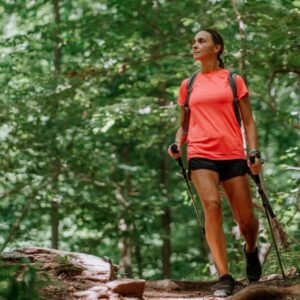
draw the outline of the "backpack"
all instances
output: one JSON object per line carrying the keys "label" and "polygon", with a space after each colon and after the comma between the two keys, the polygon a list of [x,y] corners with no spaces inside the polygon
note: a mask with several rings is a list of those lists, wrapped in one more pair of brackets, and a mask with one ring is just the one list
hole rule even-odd
{"label": "backpack", "polygon": [[[184,134],[187,134],[188,130],[190,114],[189,103],[190,97],[195,79],[198,73],[198,72],[194,74],[188,79],[187,90],[187,95],[185,100],[184,107],[185,112],[184,115],[184,119],[183,130]],[[237,92],[236,83],[236,73],[232,72],[230,72],[228,77],[230,85],[232,90],[233,96],[233,107],[236,118],[239,125],[241,127],[242,120],[241,117],[239,108]]]}

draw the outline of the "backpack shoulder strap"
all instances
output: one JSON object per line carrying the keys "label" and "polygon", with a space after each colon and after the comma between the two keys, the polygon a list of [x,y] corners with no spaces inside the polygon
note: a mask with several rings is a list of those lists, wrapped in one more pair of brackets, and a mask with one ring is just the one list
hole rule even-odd
{"label": "backpack shoulder strap", "polygon": [[234,72],[230,72],[229,75],[229,82],[232,90],[233,96],[233,106],[236,118],[239,125],[241,127],[242,120],[241,117],[239,106],[237,91],[236,82],[236,75],[238,75]]}
{"label": "backpack shoulder strap", "polygon": [[189,125],[189,120],[190,114],[189,103],[190,97],[193,87],[194,82],[197,75],[198,75],[198,71],[197,73],[195,73],[190,77],[189,78],[187,84],[187,92],[185,101],[184,106],[185,112],[184,117],[183,130],[184,134],[187,134]]}
{"label": "backpack shoulder strap", "polygon": [[184,106],[189,106],[189,103],[191,95],[193,88],[194,82],[198,74],[198,72],[194,74],[188,79],[187,88],[186,98],[185,99]]}

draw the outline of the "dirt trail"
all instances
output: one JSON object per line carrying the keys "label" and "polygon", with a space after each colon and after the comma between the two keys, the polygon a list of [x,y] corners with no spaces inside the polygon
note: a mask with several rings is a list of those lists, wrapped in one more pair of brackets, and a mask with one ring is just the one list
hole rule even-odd
{"label": "dirt trail", "polygon": [[[42,299],[49,300],[94,300],[99,299],[122,300],[135,300],[139,299],[146,300],[172,300],[189,299],[200,300],[223,299],[212,296],[215,282],[188,281],[174,280],[145,281],[144,279],[117,278],[118,266],[114,265],[108,258],[101,258],[81,253],[74,253],[45,248],[33,247],[18,249],[12,252],[2,253],[1,258],[2,262],[8,266],[16,264],[23,265],[22,259],[27,258],[37,271],[37,275],[42,279],[45,272],[49,278],[47,282],[40,290]],[[228,297],[225,299],[236,300],[300,300],[300,276],[295,270],[284,282],[279,275],[267,276],[261,279],[259,283],[249,285],[245,280],[238,280],[232,297]],[[21,278],[21,273],[17,275]]]}

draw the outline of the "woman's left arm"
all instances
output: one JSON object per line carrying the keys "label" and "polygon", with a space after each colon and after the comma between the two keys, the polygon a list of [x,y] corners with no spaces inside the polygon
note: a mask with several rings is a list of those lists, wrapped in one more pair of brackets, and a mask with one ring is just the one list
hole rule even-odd
{"label": "woman's left arm", "polygon": [[[258,143],[257,132],[256,127],[251,108],[249,96],[246,96],[239,101],[239,104],[242,118],[245,130],[248,148],[249,153],[254,150],[258,151]],[[255,159],[255,163],[253,164],[249,164],[252,173],[255,175],[259,173],[261,169],[261,162],[260,160],[257,156]]]}

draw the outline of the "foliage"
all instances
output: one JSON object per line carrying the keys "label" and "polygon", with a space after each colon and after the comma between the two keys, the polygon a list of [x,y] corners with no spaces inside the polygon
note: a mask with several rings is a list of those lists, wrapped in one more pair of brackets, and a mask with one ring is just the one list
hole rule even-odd
{"label": "foliage", "polygon": [[[261,149],[265,159],[265,179],[271,201],[279,219],[286,227],[289,234],[299,239],[299,121],[300,67],[298,21],[300,12],[299,1],[274,0],[270,1],[235,1],[242,19],[238,19],[230,1],[195,0],[188,3],[163,0],[143,1],[98,0],[60,1],[60,20],[55,19],[52,2],[43,0],[29,1],[6,1],[0,3],[2,32],[0,38],[0,84],[1,88],[0,137],[0,172],[1,245],[14,225],[20,223],[8,247],[13,248],[31,244],[50,247],[51,201],[59,202],[59,244],[62,249],[110,257],[117,264],[122,258],[120,243],[125,239],[130,241],[132,257],[132,276],[142,276],[146,278],[159,278],[163,276],[161,250],[166,233],[160,222],[167,208],[171,210],[172,278],[195,278],[209,276],[209,264],[204,246],[200,239],[193,209],[188,202],[184,183],[177,174],[177,165],[166,157],[166,148],[172,142],[177,123],[176,95],[181,81],[196,70],[190,54],[190,40],[199,28],[214,27],[222,33],[226,42],[225,63],[245,76],[251,92],[253,109],[259,130]],[[228,248],[231,261],[238,261],[233,267],[236,274],[244,274],[240,244],[231,234],[233,223],[229,209],[225,204],[225,230],[229,241]],[[56,31],[61,55],[54,56]],[[244,21],[245,39],[239,29],[240,21]],[[246,67],[240,67],[243,59]]]}
{"label": "foliage", "polygon": [[36,300],[40,299],[38,288],[42,287],[46,282],[46,277],[44,280],[38,279],[36,269],[27,262],[25,261],[21,264],[13,265],[6,262],[1,262],[0,275],[0,299],[11,300]]}

